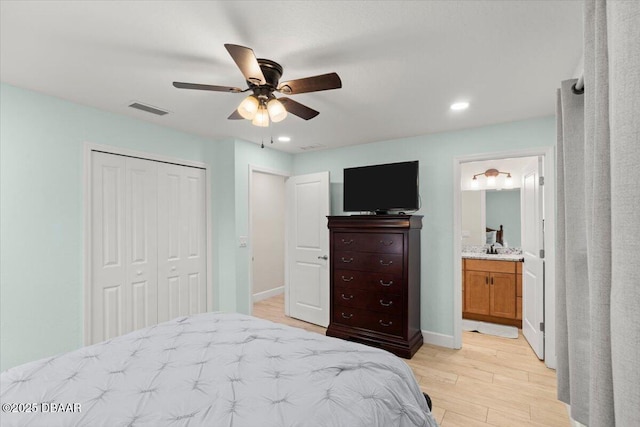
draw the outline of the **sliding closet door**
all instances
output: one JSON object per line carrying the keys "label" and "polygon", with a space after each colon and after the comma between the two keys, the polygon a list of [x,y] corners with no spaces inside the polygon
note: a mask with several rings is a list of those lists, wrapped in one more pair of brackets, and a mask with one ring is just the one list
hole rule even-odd
{"label": "sliding closet door", "polygon": [[99,342],[157,322],[157,213],[157,166],[154,162],[97,152],[92,152],[92,159],[92,323],[92,342]]}
{"label": "sliding closet door", "polygon": [[157,242],[157,162],[133,158],[126,158],[126,177],[125,184],[126,199],[125,204],[126,274],[124,307],[126,313],[124,333],[149,326],[157,323],[157,279],[158,275]]}
{"label": "sliding closet door", "polygon": [[125,333],[177,317],[206,311],[206,183],[204,169],[93,151],[91,155],[91,279],[90,283],[91,305],[87,311],[90,317],[90,337],[87,344],[103,341]]}
{"label": "sliding closet door", "polygon": [[126,278],[125,259],[125,182],[125,158],[97,152],[92,152],[92,277],[91,306],[92,343],[102,341],[124,333],[123,295]]}
{"label": "sliding closet door", "polygon": [[206,241],[205,170],[162,163],[158,163],[158,283],[159,287],[158,300],[158,321],[162,322],[179,316],[192,314],[206,311]]}

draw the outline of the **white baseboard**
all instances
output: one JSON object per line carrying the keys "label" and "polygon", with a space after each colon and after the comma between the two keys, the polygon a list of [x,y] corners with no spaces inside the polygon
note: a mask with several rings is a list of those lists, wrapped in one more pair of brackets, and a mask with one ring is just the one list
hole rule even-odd
{"label": "white baseboard", "polygon": [[284,293],[284,286],[280,286],[280,287],[265,291],[254,294],[252,298],[254,303],[260,301],[279,295]]}
{"label": "white baseboard", "polygon": [[425,343],[447,348],[454,348],[454,337],[451,335],[447,335],[439,333],[428,331],[422,330],[423,339]]}

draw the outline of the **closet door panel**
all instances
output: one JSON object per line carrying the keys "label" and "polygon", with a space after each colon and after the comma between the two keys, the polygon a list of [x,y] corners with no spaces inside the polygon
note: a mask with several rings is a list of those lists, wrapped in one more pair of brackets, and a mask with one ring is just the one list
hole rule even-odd
{"label": "closet door panel", "polygon": [[205,204],[206,194],[205,171],[201,169],[184,167],[185,179],[185,188],[184,195],[186,199],[184,203],[184,215],[187,219],[183,242],[186,252],[184,281],[187,285],[185,291],[188,303],[185,307],[188,315],[206,311],[206,266],[206,208]]}
{"label": "closet door panel", "polygon": [[176,317],[206,311],[206,281],[201,279],[206,276],[206,240],[205,173],[202,169],[159,163],[158,168],[158,282],[161,289],[167,289],[166,293],[160,292],[158,302],[158,321],[165,321]]}
{"label": "closet door panel", "polygon": [[206,285],[206,178],[204,169],[183,166],[113,154],[93,151],[91,155],[91,276],[89,285],[91,289],[90,314],[90,344],[112,338],[125,333],[177,317],[206,311],[207,292]]}
{"label": "closet door panel", "polygon": [[126,180],[125,184],[126,192],[126,266],[127,278],[125,286],[128,297],[124,299],[126,316],[124,326],[124,333],[157,323],[157,211],[157,162],[133,158],[126,158]]}
{"label": "closet door panel", "polygon": [[99,342],[122,334],[124,330],[125,315],[124,310],[124,290],[126,279],[125,230],[125,158],[97,152],[92,152],[92,182],[91,215],[92,251],[91,270],[92,274],[91,287],[91,333],[92,343]]}

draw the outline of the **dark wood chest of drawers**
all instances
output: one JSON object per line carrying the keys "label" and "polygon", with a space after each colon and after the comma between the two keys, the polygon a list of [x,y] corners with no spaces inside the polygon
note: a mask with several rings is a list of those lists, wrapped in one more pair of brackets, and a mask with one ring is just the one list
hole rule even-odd
{"label": "dark wood chest of drawers", "polygon": [[378,216],[328,216],[328,226],[330,231],[331,277],[331,317],[327,335],[359,342],[382,348],[402,357],[411,358],[424,342],[420,328],[420,230],[422,226],[422,216],[412,215],[382,215]]}

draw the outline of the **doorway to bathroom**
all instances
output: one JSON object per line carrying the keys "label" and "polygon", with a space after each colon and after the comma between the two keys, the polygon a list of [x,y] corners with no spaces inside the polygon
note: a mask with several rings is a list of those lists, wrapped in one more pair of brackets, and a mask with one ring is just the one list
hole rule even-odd
{"label": "doorway to bathroom", "polygon": [[454,159],[455,186],[454,193],[454,241],[455,261],[454,284],[456,299],[454,303],[454,340],[458,347],[463,347],[463,330],[473,330],[499,336],[524,337],[538,357],[551,367],[555,365],[553,283],[554,254],[553,245],[553,148],[496,153]]}

